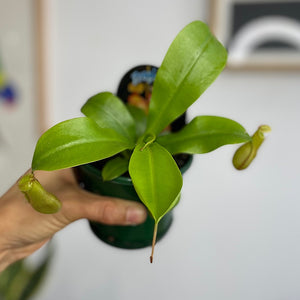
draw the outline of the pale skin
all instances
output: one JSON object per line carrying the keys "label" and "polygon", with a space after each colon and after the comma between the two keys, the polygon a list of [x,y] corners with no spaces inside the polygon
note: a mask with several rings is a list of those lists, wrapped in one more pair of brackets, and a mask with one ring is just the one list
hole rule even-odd
{"label": "pale skin", "polygon": [[54,234],[74,221],[85,218],[107,224],[116,225],[130,225],[139,224],[145,221],[147,214],[146,209],[139,203],[132,201],[96,195],[81,189],[78,185],[71,169],[67,169],[50,172],[40,171],[34,173],[36,177],[44,187],[48,191],[57,196],[62,202],[62,209],[57,213],[48,215],[42,214],[34,210],[28,202],[23,194],[18,189],[17,183],[12,186],[0,199],[0,272],[14,262],[28,256],[37,250],[50,240]]}

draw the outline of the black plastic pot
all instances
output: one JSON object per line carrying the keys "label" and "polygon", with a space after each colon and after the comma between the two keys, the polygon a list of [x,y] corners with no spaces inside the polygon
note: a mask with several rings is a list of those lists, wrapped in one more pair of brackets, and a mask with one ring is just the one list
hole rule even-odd
{"label": "black plastic pot", "polygon": [[[117,226],[107,225],[91,221],[89,222],[92,230],[98,238],[111,245],[121,248],[134,249],[146,247],[151,245],[152,241],[154,225],[154,220],[149,214],[146,221],[142,224],[134,226]],[[97,194],[115,197],[135,201],[141,201],[136,193],[130,178],[122,176],[114,180],[106,182],[102,181],[101,171],[91,164],[89,164],[76,167],[75,171],[78,182],[87,190]],[[157,240],[160,240],[170,228],[173,218],[172,210],[161,219],[158,227]],[[180,169],[182,174],[189,168],[192,162],[192,156],[189,156],[186,162]]]}
{"label": "black plastic pot", "polygon": [[[95,235],[103,241],[111,245],[121,248],[134,249],[146,247],[151,245],[152,241],[154,225],[154,220],[149,214],[144,224],[133,226],[112,226],[90,221],[91,228]],[[140,200],[134,189],[131,179],[127,177],[120,177],[114,180],[106,182],[102,181],[101,171],[91,164],[87,164],[75,168],[75,172],[78,182],[87,190],[94,193],[102,195],[115,197],[140,202]],[[157,240],[161,239],[163,237],[170,227],[173,219],[172,210],[161,219],[158,227]],[[189,156],[185,163],[180,169],[182,174],[189,168],[192,162],[192,156]]]}

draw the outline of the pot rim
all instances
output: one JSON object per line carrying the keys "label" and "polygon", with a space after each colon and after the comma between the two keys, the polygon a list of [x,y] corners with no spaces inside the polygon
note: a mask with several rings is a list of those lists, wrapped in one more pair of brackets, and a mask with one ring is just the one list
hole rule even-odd
{"label": "pot rim", "polygon": [[[121,176],[117,178],[116,178],[110,181],[112,182],[125,185],[132,185],[132,181],[130,177]],[[90,172],[97,176],[102,176],[101,171],[102,170],[100,170],[91,164],[84,164],[86,165],[81,165],[77,167],[83,167],[87,169]],[[184,174],[190,167],[192,163],[193,159],[193,155],[188,154],[189,156],[186,162],[180,169],[181,173]]]}

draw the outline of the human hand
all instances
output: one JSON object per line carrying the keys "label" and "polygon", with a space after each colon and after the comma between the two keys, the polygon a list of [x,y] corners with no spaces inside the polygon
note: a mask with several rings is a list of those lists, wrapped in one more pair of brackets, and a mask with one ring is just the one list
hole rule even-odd
{"label": "human hand", "polygon": [[57,232],[69,224],[79,219],[85,218],[107,224],[113,225],[126,225],[142,223],[146,219],[147,213],[142,204],[136,202],[92,194],[80,188],[71,169],[67,169],[50,172],[40,171],[35,171],[35,176],[41,183],[46,190],[55,195],[62,201],[62,208],[58,213],[52,214],[42,214],[34,210],[15,184],[0,198],[0,272],[10,264],[31,254],[42,246]]}

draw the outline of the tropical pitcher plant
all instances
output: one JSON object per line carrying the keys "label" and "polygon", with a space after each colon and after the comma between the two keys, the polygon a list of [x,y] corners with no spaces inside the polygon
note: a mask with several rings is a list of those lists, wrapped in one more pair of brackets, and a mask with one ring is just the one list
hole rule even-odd
{"label": "tropical pitcher plant", "polygon": [[194,21],[186,26],[176,37],[169,48],[155,78],[148,114],[137,108],[133,109],[112,93],[102,92],[88,99],[81,110],[85,116],[64,121],[54,126],[44,133],[37,142],[32,161],[32,173],[24,176],[19,182],[19,187],[35,210],[44,213],[55,213],[62,207],[59,199],[45,191],[33,174],[37,170],[49,171],[77,166],[112,157],[102,169],[103,180],[112,180],[128,171],[136,192],[155,221],[151,258],[152,263],[158,223],[162,217],[178,203],[183,182],[181,173],[172,155],[180,153],[195,154],[207,153],[227,144],[244,143],[233,156],[233,164],[238,169],[244,169],[250,164],[264,139],[264,133],[270,130],[269,126],[263,124],[251,138],[242,125],[230,119],[216,116],[197,116],[177,132],[162,133],[163,129],[186,111],[214,81],[226,65],[227,55],[226,49],[213,35],[206,24],[200,21]]}

